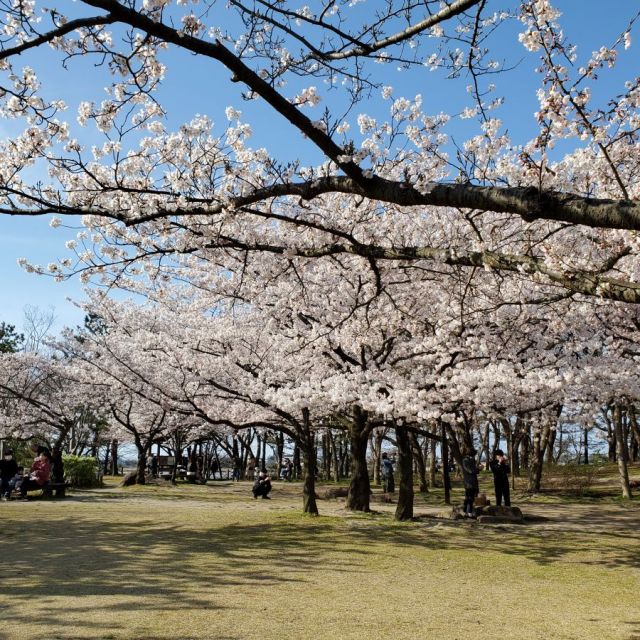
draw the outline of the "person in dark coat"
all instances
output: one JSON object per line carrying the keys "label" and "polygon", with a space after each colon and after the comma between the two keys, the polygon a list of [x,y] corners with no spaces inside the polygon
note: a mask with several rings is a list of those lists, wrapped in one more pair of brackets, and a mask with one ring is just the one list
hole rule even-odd
{"label": "person in dark coat", "polygon": [[387,453],[383,451],[381,458],[381,471],[383,490],[386,493],[392,493],[395,491],[394,470],[392,461],[388,457]]}
{"label": "person in dark coat", "polygon": [[494,477],[494,485],[497,505],[501,507],[503,500],[506,507],[511,507],[509,480],[510,467],[507,459],[502,450],[497,449],[489,465]]}
{"label": "person in dark coat", "polygon": [[475,457],[477,451],[472,447],[463,459],[462,464],[463,481],[465,490],[464,509],[465,517],[475,518],[474,501],[479,492],[478,477],[478,470]]}
{"label": "person in dark coat", "polygon": [[265,469],[262,469],[259,474],[258,477],[254,483],[252,491],[254,499],[256,499],[260,496],[264,499],[270,499],[268,495],[272,488],[271,482],[270,478]]}
{"label": "person in dark coat", "polygon": [[3,458],[0,462],[0,496],[9,498],[10,488],[9,484],[11,480],[18,472],[18,465],[13,455],[13,451],[11,449],[7,449],[4,453]]}

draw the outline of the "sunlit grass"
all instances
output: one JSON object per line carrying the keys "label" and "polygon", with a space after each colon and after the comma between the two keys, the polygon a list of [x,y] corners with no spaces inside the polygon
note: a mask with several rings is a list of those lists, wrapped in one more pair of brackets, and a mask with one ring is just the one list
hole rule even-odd
{"label": "sunlit grass", "polygon": [[[548,519],[533,524],[493,527],[427,518],[400,524],[392,520],[394,505],[374,503],[375,514],[348,514],[339,500],[318,502],[322,516],[313,518],[301,514],[300,484],[276,483],[271,501],[252,500],[249,483],[169,484],[121,488],[110,478],[104,490],[76,491],[65,501],[34,500],[26,503],[0,503],[4,567],[0,603],[0,639],[35,638],[262,639],[461,638],[589,638],[629,640],[640,637],[640,616],[637,605],[640,588],[640,504],[620,505],[608,498],[596,507],[578,502],[562,503],[545,495],[520,505],[525,510]],[[416,514],[432,516],[444,509],[438,490],[416,500]],[[460,487],[454,487],[454,500],[460,499]]]}

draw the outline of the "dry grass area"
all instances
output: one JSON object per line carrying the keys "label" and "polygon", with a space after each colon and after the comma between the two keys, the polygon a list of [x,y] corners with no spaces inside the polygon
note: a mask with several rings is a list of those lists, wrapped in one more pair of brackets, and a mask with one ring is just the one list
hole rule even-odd
{"label": "dry grass area", "polygon": [[535,500],[519,505],[537,519],[526,525],[481,526],[475,523],[443,521],[433,517],[441,509],[436,498],[417,498],[417,522],[395,523],[392,519],[393,505],[375,505],[376,513],[364,516],[345,513],[339,501],[321,502],[319,519],[301,515],[300,485],[276,483],[272,501],[250,499],[250,485],[218,482],[204,486],[156,486],[75,491],[65,500],[0,503],[2,570],[0,594],[0,639],[158,639],[275,640],[391,638],[395,640],[438,639],[640,639],[640,504],[606,500],[594,503]]}

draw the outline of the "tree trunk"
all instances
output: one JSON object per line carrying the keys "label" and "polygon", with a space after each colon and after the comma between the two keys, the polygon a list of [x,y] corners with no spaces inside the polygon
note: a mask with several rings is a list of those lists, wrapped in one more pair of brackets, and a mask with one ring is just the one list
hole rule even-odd
{"label": "tree trunk", "polygon": [[52,483],[62,483],[62,486],[56,489],[56,497],[62,498],[65,497],[64,476],[64,465],[60,443],[56,443],[53,449],[52,453],[51,476]]}
{"label": "tree trunk", "polygon": [[370,482],[367,464],[367,448],[368,442],[367,413],[358,406],[354,406],[353,415],[349,431],[351,450],[351,479],[346,502],[346,506],[349,510],[370,512]]}
{"label": "tree trunk", "polygon": [[546,461],[547,465],[551,465],[554,460],[554,448],[556,436],[556,430],[552,428],[549,438],[546,449]]}
{"label": "tree trunk", "polygon": [[293,459],[292,464],[293,462],[293,475],[296,480],[300,479],[301,475],[302,475],[300,447],[296,442],[294,445]]}
{"label": "tree trunk", "polygon": [[119,476],[118,463],[118,439],[113,439],[110,444],[111,452],[110,475],[115,476]]}
{"label": "tree trunk", "polygon": [[146,479],[147,457],[149,448],[151,443],[147,446],[144,446],[140,438],[136,433],[134,442],[137,449],[138,454],[136,472],[136,484],[144,485],[146,483]]}
{"label": "tree trunk", "polygon": [[383,433],[382,429],[377,429],[373,438],[373,444],[372,449],[373,456],[372,464],[373,462],[374,485],[381,485],[381,453],[383,438]]}
{"label": "tree trunk", "polygon": [[417,467],[419,482],[419,493],[429,493],[428,484],[426,474],[426,467],[425,458],[417,436],[415,433],[411,433],[410,436],[414,457]]}
{"label": "tree trunk", "polygon": [[551,426],[549,422],[545,421],[542,425],[534,428],[529,478],[529,492],[540,492],[543,465],[545,452],[548,445],[551,432]]}
{"label": "tree trunk", "polygon": [[103,473],[104,475],[108,475],[109,470],[110,454],[109,456],[110,452],[109,444],[108,443],[105,447],[105,456],[103,466]]}
{"label": "tree trunk", "polygon": [[640,452],[640,427],[639,427],[635,408],[632,404],[628,410],[632,437],[631,448],[631,461],[637,463]]}
{"label": "tree trunk", "polygon": [[445,504],[451,504],[451,499],[450,495],[451,489],[451,484],[449,472],[449,450],[447,432],[445,424],[441,422],[441,448],[442,468],[443,476],[444,498]]}
{"label": "tree trunk", "polygon": [[275,436],[276,447],[277,463],[277,477],[280,478],[283,466],[284,450],[284,433],[276,431]]}
{"label": "tree trunk", "polygon": [[481,434],[480,458],[480,462],[484,461],[487,467],[491,458],[490,455],[489,439],[490,431],[490,425],[488,421],[487,421],[484,426],[483,430]]}
{"label": "tree trunk", "polygon": [[429,454],[428,452],[429,460],[429,484],[433,489],[436,484],[436,440],[428,440]]}
{"label": "tree trunk", "polygon": [[311,431],[310,427],[309,410],[305,407],[302,411],[303,417],[301,447],[303,449],[304,459],[303,503],[303,512],[316,516],[319,514],[316,502],[315,487],[316,459],[315,438]]}
{"label": "tree trunk", "polygon": [[622,411],[620,406],[617,402],[614,406],[614,414],[613,419],[616,444],[616,451],[619,475],[622,492],[622,496],[627,499],[631,499],[631,491],[629,482],[628,465],[627,467],[628,453],[626,443],[623,437]]}
{"label": "tree trunk", "polygon": [[412,445],[406,425],[396,424],[395,429],[398,454],[399,484],[399,493],[397,506],[395,514],[395,519],[401,521],[413,519],[413,504],[414,500],[413,481],[413,464]]}

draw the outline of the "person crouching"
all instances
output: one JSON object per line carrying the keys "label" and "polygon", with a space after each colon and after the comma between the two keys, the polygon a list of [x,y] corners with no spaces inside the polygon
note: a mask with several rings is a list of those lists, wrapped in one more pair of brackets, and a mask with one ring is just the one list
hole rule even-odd
{"label": "person crouching", "polygon": [[254,499],[256,499],[260,496],[264,499],[270,499],[268,495],[272,489],[271,480],[266,470],[267,469],[262,469],[254,483],[252,490]]}

